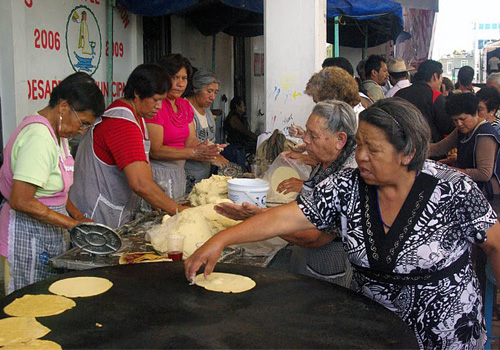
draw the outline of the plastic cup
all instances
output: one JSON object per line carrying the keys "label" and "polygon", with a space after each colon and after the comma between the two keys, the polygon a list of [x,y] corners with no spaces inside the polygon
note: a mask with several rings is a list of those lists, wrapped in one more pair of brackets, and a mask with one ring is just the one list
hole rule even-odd
{"label": "plastic cup", "polygon": [[174,261],[181,261],[182,259],[185,236],[181,235],[168,235],[167,238],[167,252],[168,258],[172,259]]}
{"label": "plastic cup", "polygon": [[251,167],[252,174],[253,174],[255,178],[256,178],[260,177],[261,173],[261,166],[258,164],[252,164]]}

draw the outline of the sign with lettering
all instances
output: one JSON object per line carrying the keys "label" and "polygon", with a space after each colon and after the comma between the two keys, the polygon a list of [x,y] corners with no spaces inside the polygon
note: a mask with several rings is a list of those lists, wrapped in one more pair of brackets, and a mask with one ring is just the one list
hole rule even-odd
{"label": "sign with lettering", "polygon": [[[24,24],[15,28],[25,28],[24,31],[13,32],[15,43],[22,43],[14,58],[15,62],[23,68],[17,77],[26,77],[15,80],[16,94],[24,99],[18,102],[19,109],[16,113],[19,122],[24,116],[42,108],[46,105],[53,89],[65,77],[75,72],[85,72],[93,77],[106,97],[110,96],[114,99],[123,96],[123,90],[128,76],[138,63],[142,63],[142,50],[130,49],[140,47],[142,42],[137,34],[137,21],[135,15],[129,14],[125,8],[118,6],[113,9],[113,43],[108,43],[107,22],[107,2],[100,0],[78,0],[70,1],[50,0],[26,0],[16,6],[18,11],[24,11],[24,16],[12,16],[16,18],[23,18]],[[108,57],[113,56],[113,82],[107,81]]]}

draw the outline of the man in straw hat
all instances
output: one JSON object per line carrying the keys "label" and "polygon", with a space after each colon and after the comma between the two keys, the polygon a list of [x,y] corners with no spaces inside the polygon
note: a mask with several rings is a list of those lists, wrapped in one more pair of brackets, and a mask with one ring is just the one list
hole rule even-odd
{"label": "man in straw hat", "polygon": [[401,89],[405,88],[411,85],[408,72],[414,69],[412,66],[407,66],[402,59],[391,58],[387,63],[390,81],[393,86],[390,90],[387,91],[385,95],[387,98],[392,97]]}

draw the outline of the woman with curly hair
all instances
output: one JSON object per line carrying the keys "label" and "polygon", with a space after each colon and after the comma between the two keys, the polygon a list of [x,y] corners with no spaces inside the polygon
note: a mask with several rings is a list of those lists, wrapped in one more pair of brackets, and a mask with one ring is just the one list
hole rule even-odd
{"label": "woman with curly hair", "polygon": [[[357,83],[353,76],[343,68],[336,66],[329,66],[314,74],[309,80],[304,92],[311,97],[315,103],[328,100],[337,100],[345,102],[351,106],[357,116],[365,109],[362,105],[359,93],[359,88]],[[289,131],[291,137],[303,138],[306,132],[300,126],[292,125]],[[303,151],[303,149],[296,149],[296,151]]]}
{"label": "woman with curly hair", "polygon": [[315,103],[326,100],[333,99],[339,100],[347,103],[354,108],[360,104],[359,89],[354,77],[345,70],[339,67],[327,67],[316,73],[310,78],[306,86],[305,93],[312,97]]}

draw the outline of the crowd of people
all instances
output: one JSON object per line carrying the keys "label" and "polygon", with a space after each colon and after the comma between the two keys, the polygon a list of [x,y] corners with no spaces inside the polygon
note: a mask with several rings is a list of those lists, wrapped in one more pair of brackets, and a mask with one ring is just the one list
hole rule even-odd
{"label": "crowd of people", "polygon": [[[441,63],[428,59],[415,68],[398,59],[373,55],[357,64],[358,78],[350,62],[342,57],[326,59],[321,70],[312,76],[304,91],[316,103],[304,128],[296,127],[294,136],[302,138],[304,145],[283,155],[314,166],[308,180],[286,179],[277,188],[284,193],[298,192],[297,200],[266,210],[250,204],[219,204],[216,212],[244,222],[215,235],[185,261],[186,279],[191,280],[203,265],[205,277],[211,273],[224,248],[237,243],[252,242],[279,236],[296,245],[297,272],[346,286],[374,300],[396,313],[413,331],[421,348],[482,348],[486,340],[482,292],[484,267],[475,256],[488,256],[496,278],[500,281],[500,225],[496,219],[500,209],[500,73],[493,72],[482,89],[474,88],[472,67],[460,68],[456,87],[444,80]],[[244,100],[236,95],[224,123],[229,145],[215,143],[216,125],[211,109],[221,84],[214,72],[201,67],[197,69],[181,54],[168,54],[155,64],[141,64],[130,73],[122,96],[106,107],[102,94],[91,76],[78,72],[67,77],[52,92],[48,106],[23,120],[6,145],[0,180],[2,203],[0,215],[0,254],[5,270],[6,291],[13,291],[57,273],[47,261],[68,249],[67,230],[82,222],[93,221],[117,228],[130,220],[141,210],[161,209],[172,216],[188,207],[179,203],[194,185],[231,161],[245,165],[245,156],[255,152],[257,135],[250,130]],[[68,139],[81,135],[75,162],[71,156]]]}

